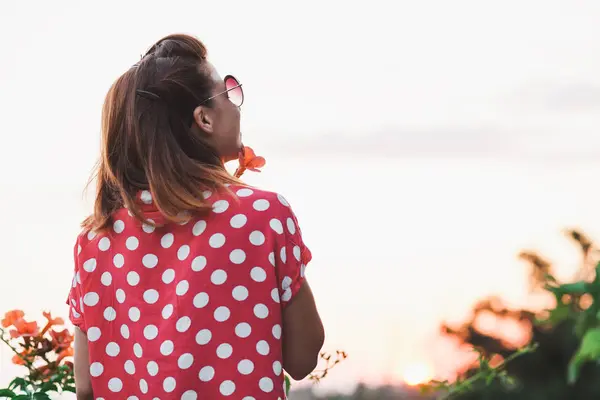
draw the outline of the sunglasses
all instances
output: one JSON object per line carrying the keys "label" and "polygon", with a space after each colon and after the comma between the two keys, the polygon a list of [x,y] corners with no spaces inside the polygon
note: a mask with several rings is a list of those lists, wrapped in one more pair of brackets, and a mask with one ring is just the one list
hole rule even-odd
{"label": "sunglasses", "polygon": [[231,75],[227,75],[224,79],[226,90],[216,94],[213,96],[206,99],[199,104],[203,104],[223,94],[227,94],[228,98],[235,106],[239,107],[243,104],[244,98],[242,87],[242,85],[236,78]]}

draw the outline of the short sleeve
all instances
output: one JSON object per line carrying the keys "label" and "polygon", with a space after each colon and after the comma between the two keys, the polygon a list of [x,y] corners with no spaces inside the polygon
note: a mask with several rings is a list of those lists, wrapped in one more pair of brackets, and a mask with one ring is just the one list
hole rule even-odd
{"label": "short sleeve", "polygon": [[279,248],[276,249],[276,263],[279,287],[280,298],[283,308],[289,303],[300,289],[305,280],[305,271],[307,264],[311,261],[312,257],[311,252],[304,242],[299,224],[296,216],[286,200],[280,195],[277,196],[283,205],[281,213],[281,222],[283,226],[283,230],[282,241],[278,244]]}
{"label": "short sleeve", "polygon": [[81,250],[80,241],[79,237],[73,251],[74,253],[74,269],[73,276],[67,302],[69,309],[69,318],[71,322],[85,332],[86,330],[82,306],[83,301],[82,297],[82,286],[79,261],[79,254]]}

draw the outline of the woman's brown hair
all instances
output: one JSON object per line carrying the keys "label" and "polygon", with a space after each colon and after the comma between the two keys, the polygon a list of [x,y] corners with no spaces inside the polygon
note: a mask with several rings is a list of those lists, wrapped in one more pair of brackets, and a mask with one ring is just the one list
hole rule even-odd
{"label": "woman's brown hair", "polygon": [[[119,77],[109,90],[104,103],[102,115],[102,137],[101,156],[94,176],[97,182],[96,196],[93,214],[82,223],[85,228],[100,231],[106,230],[112,223],[112,213],[123,207],[127,207],[132,215],[142,222],[149,223],[144,216],[136,197],[141,190],[150,190],[154,204],[168,221],[181,222],[189,212],[205,213],[211,210],[211,206],[204,200],[202,193],[206,190],[222,190],[227,183],[238,183],[237,179],[227,172],[219,155],[202,132],[194,126],[193,111],[201,103],[211,97],[214,83],[207,68],[206,47],[197,39],[187,35],[170,35],[155,43],[139,62]],[[209,107],[213,104],[209,101],[202,104]]]}

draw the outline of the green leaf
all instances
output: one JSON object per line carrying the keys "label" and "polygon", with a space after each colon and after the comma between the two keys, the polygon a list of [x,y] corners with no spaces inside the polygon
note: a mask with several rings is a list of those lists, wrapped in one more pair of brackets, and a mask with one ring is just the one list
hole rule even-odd
{"label": "green leaf", "polygon": [[286,373],[285,378],[285,384],[286,390],[285,388],[286,396],[288,396],[290,391],[291,385],[291,381],[288,375]]}
{"label": "green leaf", "polygon": [[580,282],[570,283],[564,284],[559,286],[559,290],[564,294],[573,294],[580,295],[584,294],[588,292],[588,283],[584,281],[578,281]]}
{"label": "green leaf", "polygon": [[29,385],[27,381],[25,379],[18,377],[20,378],[15,378],[14,380],[10,382],[9,387],[11,389],[20,388],[20,389],[25,391]]}
{"label": "green leaf", "polygon": [[11,390],[9,389],[0,389],[0,398],[13,398],[17,395]]}
{"label": "green leaf", "polygon": [[36,393],[33,395],[33,399],[38,400],[51,400],[49,396],[44,392],[39,392],[41,393]]}

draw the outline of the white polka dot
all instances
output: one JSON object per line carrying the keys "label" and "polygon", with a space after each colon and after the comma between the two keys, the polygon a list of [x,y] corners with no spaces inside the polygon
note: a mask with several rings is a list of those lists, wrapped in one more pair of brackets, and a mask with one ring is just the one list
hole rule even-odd
{"label": "white polka dot", "polygon": [[104,318],[108,321],[112,321],[116,319],[116,310],[112,307],[106,307],[103,313]]}
{"label": "white polka dot", "polygon": [[306,265],[302,264],[300,270],[300,274],[302,278],[303,276],[304,278],[305,274]]}
{"label": "white polka dot", "polygon": [[95,235],[97,235],[95,231],[91,230],[90,230],[87,235],[87,239],[91,241],[92,240],[97,236]]}
{"label": "white polka dot", "polygon": [[117,233],[122,233],[125,228],[125,225],[123,221],[121,220],[116,220],[113,224],[113,230]]}
{"label": "white polka dot", "polygon": [[147,325],[144,329],[143,333],[145,338],[149,340],[154,340],[158,335],[158,328],[154,325]]}
{"label": "white polka dot", "polygon": [[264,199],[261,199],[254,201],[253,206],[254,209],[258,211],[265,211],[269,208],[270,204],[268,200]]}
{"label": "white polka dot", "polygon": [[116,268],[122,268],[124,264],[124,257],[123,255],[118,253],[113,257],[113,263]]}
{"label": "white polka dot", "polygon": [[140,277],[138,273],[134,271],[130,271],[127,275],[127,282],[132,286],[136,286],[140,281]]}
{"label": "white polka dot", "polygon": [[131,360],[127,360],[124,364],[124,368],[127,373],[131,375],[135,374],[135,365],[133,361]]}
{"label": "white polka dot", "polygon": [[211,275],[211,282],[216,285],[220,285],[224,283],[227,279],[227,274],[224,270],[220,269],[216,269]]}
{"label": "white polka dot", "polygon": [[151,361],[147,363],[147,369],[148,373],[152,376],[156,376],[157,375],[159,371],[159,367],[157,363],[155,361]]}
{"label": "white polka dot", "polygon": [[112,282],[112,275],[109,273],[111,272],[105,271],[101,276],[101,283],[105,286],[110,286]]}
{"label": "white polka dot", "polygon": [[277,193],[277,197],[281,204],[285,206],[289,207],[289,203],[287,201],[282,195],[278,194]]}
{"label": "white polka dot", "polygon": [[236,335],[241,338],[246,338],[250,335],[251,331],[251,327],[248,323],[244,322],[243,322],[236,325],[235,330]]}
{"label": "white polka dot", "polygon": [[300,247],[298,246],[294,246],[293,249],[293,254],[297,261],[300,261],[301,253]]}
{"label": "white polka dot", "polygon": [[174,281],[175,277],[175,271],[172,269],[168,269],[164,271],[162,275],[162,280],[165,284],[169,284]]}
{"label": "white polka dot", "polygon": [[120,349],[119,345],[115,342],[111,342],[106,345],[106,353],[108,356],[115,357],[120,353]]}
{"label": "white polka dot", "polygon": [[153,233],[155,230],[155,221],[151,219],[149,219],[146,221],[150,223],[144,223],[142,224],[142,228],[145,233]]}
{"label": "white polka dot", "polygon": [[136,357],[141,358],[143,355],[143,350],[140,344],[139,343],[135,343],[133,347],[134,355],[135,353]]}
{"label": "white polka dot", "polygon": [[196,295],[193,300],[193,305],[197,308],[201,308],[205,307],[208,303],[209,301],[209,297],[207,293],[203,292],[201,292]]}
{"label": "white polka dot", "polygon": [[273,382],[270,378],[266,377],[264,377],[260,379],[259,384],[260,389],[265,392],[268,393],[272,392],[274,387]]}
{"label": "white polka dot", "polygon": [[161,239],[161,246],[164,248],[170,248],[174,242],[174,235],[171,233],[166,233]]}
{"label": "white polka dot", "polygon": [[141,315],[140,310],[136,307],[131,307],[128,312],[128,315],[131,321],[135,322],[139,321]]}
{"label": "white polka dot", "polygon": [[122,381],[118,378],[111,378],[108,383],[108,386],[109,390],[116,393],[121,391],[123,387],[123,385]]}
{"label": "white polka dot", "polygon": [[126,240],[126,245],[127,249],[132,251],[137,249],[139,245],[139,241],[136,237],[132,236]]}
{"label": "white polka dot", "polygon": [[244,375],[248,375],[253,372],[254,368],[254,365],[252,361],[247,359],[242,359],[238,364],[237,368],[240,373]]}
{"label": "white polka dot", "polygon": [[286,288],[281,296],[281,300],[284,302],[289,302],[287,301],[291,300],[292,294],[292,292],[290,288],[287,289]]}
{"label": "white polka dot", "polygon": [[262,245],[265,241],[265,237],[263,233],[257,230],[252,232],[249,236],[249,240],[253,245],[258,246]]}
{"label": "white polka dot", "polygon": [[251,271],[251,276],[254,281],[258,282],[262,282],[266,280],[266,271],[260,267],[254,267]]}
{"label": "white polka dot", "polygon": [[98,245],[99,250],[103,251],[107,251],[110,247],[111,243],[109,238],[108,237],[104,237],[99,240]]}
{"label": "white polka dot", "polygon": [[225,359],[229,358],[232,354],[233,349],[231,345],[227,343],[223,343],[217,347],[217,351],[216,352],[218,357],[222,359]]}
{"label": "white polka dot", "polygon": [[179,282],[176,287],[176,294],[180,296],[182,296],[186,294],[189,289],[189,284],[187,280],[183,280]]}
{"label": "white polka dot", "polygon": [[185,391],[182,395],[180,400],[197,400],[197,394],[196,392],[192,390]]}
{"label": "white polka dot", "polygon": [[277,288],[274,288],[271,292],[271,296],[273,300],[277,303],[280,303],[280,297],[279,292]]}
{"label": "white polka dot", "polygon": [[204,382],[208,382],[214,378],[215,372],[214,368],[210,366],[205,366],[200,370],[199,375],[199,379]]}
{"label": "white polka dot", "polygon": [[199,345],[205,345],[209,343],[212,338],[212,334],[210,330],[206,329],[202,329],[197,333],[196,338],[195,337],[196,341]]}
{"label": "white polka dot", "polygon": [[89,273],[93,272],[96,268],[97,264],[97,262],[95,258],[91,258],[84,262],[82,266],[85,271]]}
{"label": "white polka dot", "polygon": [[194,359],[193,355],[189,353],[185,353],[178,358],[178,364],[179,368],[184,370],[190,368],[193,363]]}
{"label": "white polka dot", "polygon": [[246,255],[244,251],[240,249],[236,249],[232,251],[231,252],[229,257],[231,262],[235,264],[240,264],[244,262],[246,258]]}
{"label": "white polka dot", "polygon": [[98,340],[101,336],[101,332],[100,328],[96,327],[89,327],[87,331],[87,337],[90,342],[94,342]]}
{"label": "white polka dot", "polygon": [[143,379],[141,379],[139,383],[140,389],[143,394],[147,394],[148,390],[148,386],[147,382]]}
{"label": "white polka dot", "polygon": [[202,192],[202,196],[204,199],[208,199],[212,194],[213,193],[209,190],[206,190]]}
{"label": "white polka dot", "polygon": [[143,256],[142,260],[142,264],[147,268],[154,268],[157,266],[158,262],[158,258],[156,255],[152,254],[147,254]]}
{"label": "white polka dot", "polygon": [[205,230],[207,226],[207,225],[206,221],[202,220],[200,220],[196,222],[193,227],[192,232],[194,236],[198,236],[202,234]]}
{"label": "white polka dot", "polygon": [[185,316],[179,319],[176,324],[176,330],[181,333],[185,332],[188,330],[191,325],[191,320],[189,317]]}
{"label": "white polka dot", "polygon": [[243,214],[237,214],[231,218],[230,223],[231,226],[238,229],[242,227],[246,224],[247,220],[247,217]]}
{"label": "white polka dot", "polygon": [[242,197],[248,197],[252,195],[253,193],[254,192],[250,189],[246,188],[241,188],[243,189],[240,189],[236,192],[237,196]]}
{"label": "white polka dot", "polygon": [[275,375],[278,376],[282,373],[282,366],[281,362],[278,361],[274,361],[272,368]]}
{"label": "white polka dot", "polygon": [[83,298],[83,302],[86,306],[90,306],[91,307],[97,305],[100,299],[98,294],[94,292],[90,292],[85,294]]}
{"label": "white polka dot", "polygon": [[289,276],[285,276],[282,280],[282,289],[285,290],[291,287],[293,281]]}
{"label": "white polka dot", "polygon": [[153,289],[147,289],[143,294],[143,298],[146,303],[150,304],[154,304],[158,301],[159,297],[159,294],[157,290]]}
{"label": "white polka dot", "polygon": [[247,298],[249,293],[247,288],[246,287],[239,285],[241,286],[237,286],[233,289],[232,294],[233,298],[239,301],[243,301]]}
{"label": "white polka dot", "polygon": [[229,203],[225,200],[217,200],[213,205],[213,212],[219,214],[225,212],[229,207]]}
{"label": "white polka dot", "polygon": [[104,371],[104,365],[99,362],[93,362],[90,366],[90,375],[93,377],[97,377],[101,375]]}
{"label": "white polka dot", "polygon": [[270,220],[269,224],[272,230],[276,232],[278,234],[282,234],[283,232],[283,226],[280,220],[274,218]]}
{"label": "white polka dot", "polygon": [[270,350],[270,348],[268,344],[265,340],[262,340],[257,343],[256,348],[257,352],[262,355],[268,355]]}
{"label": "white polka dot", "polygon": [[214,312],[214,316],[215,320],[219,322],[223,322],[230,318],[230,311],[227,307],[223,306],[219,306]]}
{"label": "white polka dot", "polygon": [[174,349],[174,344],[171,340],[167,340],[163,342],[160,347],[160,351],[162,355],[167,356],[173,353]]}
{"label": "white polka dot", "polygon": [[271,252],[270,254],[269,252],[268,259],[272,266],[273,266],[277,265],[275,263],[275,256],[274,252]]}
{"label": "white polka dot", "polygon": [[189,211],[182,211],[177,214],[177,218],[182,220],[178,224],[182,226],[187,224],[190,220],[191,214]]}
{"label": "white polka dot", "polygon": [[284,265],[287,261],[287,255],[286,248],[287,247],[283,246],[280,251],[280,258],[283,264],[284,262]]}
{"label": "white polka dot", "polygon": [[225,396],[229,396],[235,392],[235,386],[234,382],[230,380],[227,380],[222,382],[219,389],[221,394]]}
{"label": "white polka dot", "polygon": [[277,339],[279,339],[281,338],[282,330],[281,326],[278,324],[277,324],[273,326],[272,331],[273,336]]}
{"label": "white polka dot", "polygon": [[225,243],[226,239],[224,235],[220,233],[216,233],[211,236],[209,240],[209,245],[213,248],[218,248],[222,247]]}
{"label": "white polka dot", "polygon": [[163,388],[165,392],[170,393],[174,391],[176,386],[176,382],[175,378],[171,377],[168,377],[164,379],[163,384]]}
{"label": "white polka dot", "polygon": [[[241,400],[257,400],[252,396],[246,396]],[[278,397],[278,400],[280,400],[282,399]]]}
{"label": "white polka dot", "polygon": [[130,335],[130,331],[127,325],[123,324],[122,323],[120,330],[121,334],[124,339],[129,339]]}
{"label": "white polka dot", "polygon": [[254,313],[257,318],[264,319],[268,316],[269,312],[267,307],[263,304],[256,304],[254,308]]}
{"label": "white polka dot", "polygon": [[174,306],[171,304],[167,304],[162,310],[162,315],[163,319],[167,319],[170,318],[173,313],[174,309]]}
{"label": "white polka dot", "polygon": [[143,203],[147,204],[151,204],[152,202],[152,196],[149,190],[143,190],[140,195],[140,198]]}
{"label": "white polka dot", "polygon": [[198,272],[202,270],[206,267],[207,263],[206,257],[202,256],[198,256],[194,258],[192,262],[191,267],[193,271]]}
{"label": "white polka dot", "polygon": [[293,219],[288,217],[286,221],[287,227],[290,234],[294,235],[296,231],[296,227],[294,222]]}
{"label": "white polka dot", "polygon": [[78,244],[77,248],[77,252],[78,256],[80,254],[82,249],[81,245]]}
{"label": "white polka dot", "polygon": [[180,261],[183,261],[189,256],[190,252],[190,247],[187,245],[183,245],[178,249],[177,256]]}

